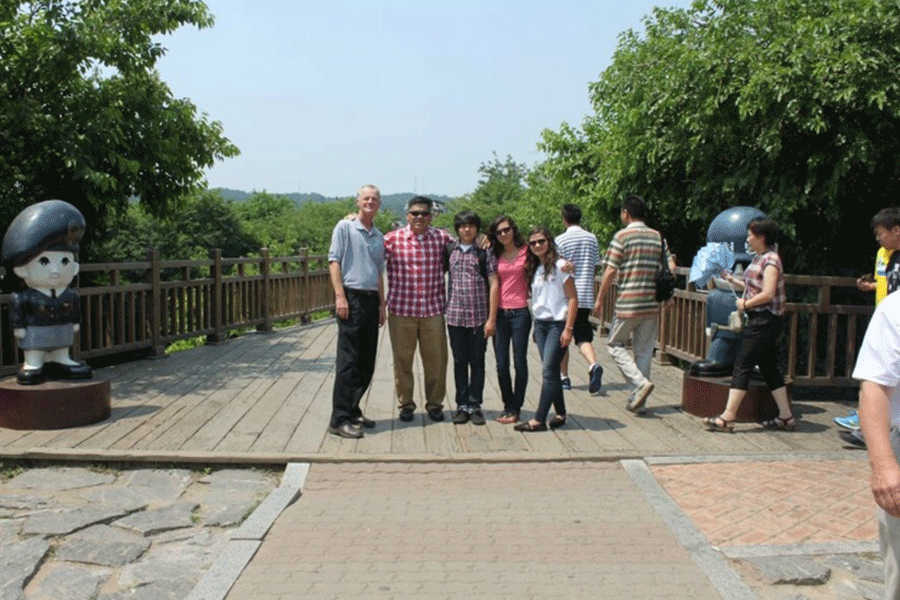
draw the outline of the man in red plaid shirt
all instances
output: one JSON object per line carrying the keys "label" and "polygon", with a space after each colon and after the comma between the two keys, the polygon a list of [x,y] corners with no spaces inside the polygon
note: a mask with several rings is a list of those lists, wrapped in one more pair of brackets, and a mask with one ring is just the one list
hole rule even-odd
{"label": "man in red plaid shirt", "polygon": [[446,300],[443,257],[444,247],[453,239],[447,232],[431,227],[433,200],[418,195],[407,202],[407,226],[386,234],[384,240],[385,257],[388,277],[388,328],[392,346],[396,395],[398,399],[400,421],[412,421],[416,405],[413,398],[413,380],[412,365],[417,344],[423,365],[425,406],[429,418],[434,421],[443,421],[443,405],[446,389],[446,372],[448,356],[444,312]]}

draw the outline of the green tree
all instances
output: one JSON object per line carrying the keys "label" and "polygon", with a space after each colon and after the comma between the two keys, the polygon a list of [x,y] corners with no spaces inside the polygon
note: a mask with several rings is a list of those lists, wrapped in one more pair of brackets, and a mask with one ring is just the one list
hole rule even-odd
{"label": "green tree", "polygon": [[248,199],[234,204],[236,212],[247,231],[259,242],[260,246],[268,248],[272,255],[293,255],[299,246],[299,213],[297,205],[287,196],[269,194],[265,192],[254,192]]}
{"label": "green tree", "polygon": [[629,192],[642,194],[684,261],[704,242],[706,226],[718,212],[735,205],[755,205],[777,220],[786,235],[781,240],[787,267],[793,271],[834,274],[856,273],[871,268],[872,247],[858,242],[869,239],[868,221],[879,208],[896,203],[900,170],[900,71],[900,4],[890,0],[698,0],[688,9],[655,10],[644,22],[645,32],[625,31],[610,66],[589,89],[594,112],[577,129],[565,125],[558,131],[545,131],[541,147],[549,154],[548,168],[557,182],[565,180],[573,194],[615,223],[620,199]]}
{"label": "green tree", "polygon": [[86,262],[112,262],[144,259],[149,248],[159,250],[162,258],[168,260],[207,259],[211,248],[221,249],[224,257],[236,257],[247,256],[257,251],[262,245],[240,218],[234,202],[223,197],[219,192],[205,190],[194,193],[185,199],[180,210],[165,217],[158,217],[147,212],[143,206],[133,203],[124,212],[115,214],[99,225],[98,240],[81,258]]}
{"label": "green tree", "polygon": [[462,210],[468,209],[477,212],[482,219],[485,229],[494,218],[501,214],[507,214],[511,216],[527,202],[527,178],[530,171],[525,164],[516,162],[509,154],[502,162],[494,152],[492,161],[481,164],[478,170],[479,174],[478,185],[474,191],[448,204],[445,213],[435,220],[435,226],[445,227],[452,231],[453,215]]}
{"label": "green tree", "polygon": [[200,115],[191,101],[175,98],[153,67],[166,50],[154,39],[185,24],[205,28],[214,22],[205,4],[198,0],[153,0],[109,1],[87,0],[9,0],[0,5],[0,159],[0,186],[5,192],[0,222],[8,223],[25,205],[49,198],[62,198],[79,207],[92,224],[110,212],[125,212],[130,198],[137,197],[148,213],[161,216],[178,207],[182,199],[198,188],[205,169],[218,160],[238,154],[237,148],[223,136],[221,125]]}

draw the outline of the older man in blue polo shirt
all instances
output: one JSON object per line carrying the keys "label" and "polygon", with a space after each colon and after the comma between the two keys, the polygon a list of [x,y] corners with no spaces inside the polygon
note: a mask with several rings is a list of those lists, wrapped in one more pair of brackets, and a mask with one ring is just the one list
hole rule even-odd
{"label": "older man in blue polo shirt", "polygon": [[328,431],[337,436],[354,439],[363,437],[362,428],[373,428],[376,423],[364,417],[359,407],[360,400],[370,384],[374,372],[378,330],[385,322],[385,309],[383,287],[384,255],[384,237],[374,224],[374,217],[381,205],[380,192],[374,185],[365,185],[358,191],[357,200],[358,211],[355,219],[343,219],[334,228],[328,255],[330,276],[334,291],[338,328],[335,380],[333,394],[333,408]]}

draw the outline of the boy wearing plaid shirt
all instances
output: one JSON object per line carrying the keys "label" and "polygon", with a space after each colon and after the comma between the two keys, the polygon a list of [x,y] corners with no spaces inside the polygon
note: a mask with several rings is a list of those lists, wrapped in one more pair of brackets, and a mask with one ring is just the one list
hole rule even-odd
{"label": "boy wearing plaid shirt", "polygon": [[474,211],[466,210],[455,215],[454,225],[459,241],[450,243],[446,248],[448,276],[448,297],[446,316],[451,350],[453,354],[457,410],[453,417],[454,424],[463,424],[470,420],[474,425],[485,425],[485,419],[481,409],[485,375],[485,356],[488,338],[494,335],[499,294],[496,270],[496,259],[493,253],[477,246],[476,241],[481,225],[481,218]]}

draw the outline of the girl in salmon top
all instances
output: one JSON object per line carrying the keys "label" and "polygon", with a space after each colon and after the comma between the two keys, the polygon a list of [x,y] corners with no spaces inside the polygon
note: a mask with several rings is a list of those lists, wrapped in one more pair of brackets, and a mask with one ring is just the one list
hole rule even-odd
{"label": "girl in salmon top", "polygon": [[[525,275],[525,264],[529,249],[514,221],[506,215],[500,215],[492,223],[489,229],[492,250],[497,259],[497,271],[499,282],[499,301],[496,330],[493,340],[499,385],[504,408],[497,420],[502,423],[517,423],[523,405],[528,377],[527,352],[529,335],[532,324],[532,319],[528,306],[529,282]],[[515,379],[514,384],[510,374],[510,344],[512,344]]]}

